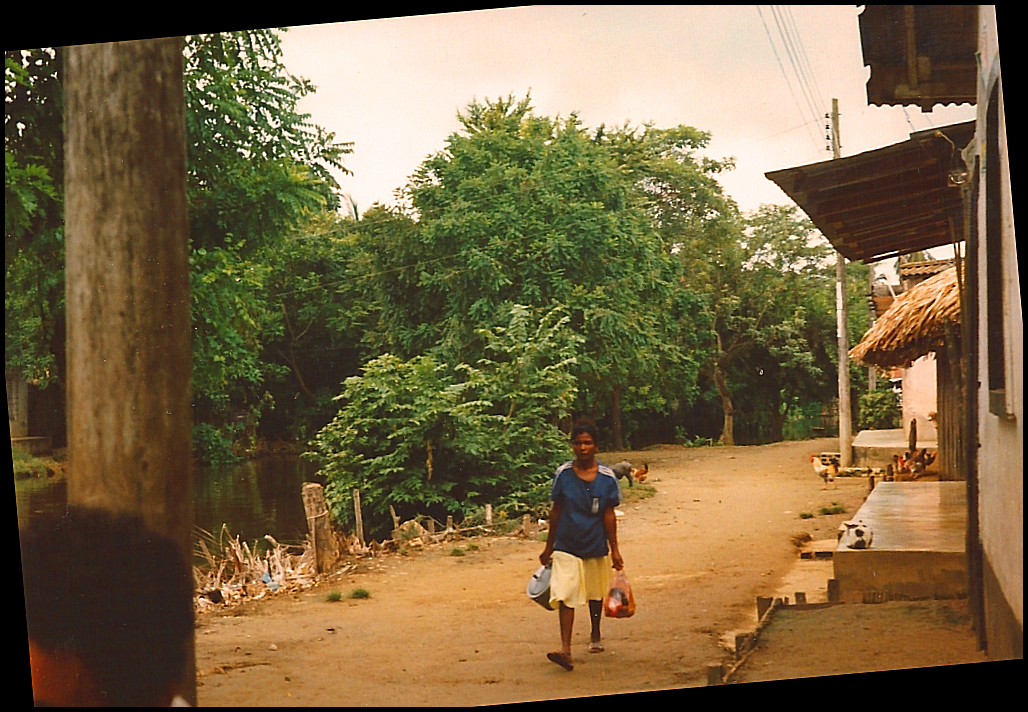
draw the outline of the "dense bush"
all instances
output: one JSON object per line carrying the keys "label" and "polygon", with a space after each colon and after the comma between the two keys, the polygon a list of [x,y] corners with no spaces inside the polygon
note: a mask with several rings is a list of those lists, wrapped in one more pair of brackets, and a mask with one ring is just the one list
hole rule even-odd
{"label": "dense bush", "polygon": [[569,456],[565,438],[554,424],[568,412],[577,388],[569,369],[577,339],[567,326],[568,318],[555,309],[536,321],[525,307],[513,306],[508,326],[481,332],[493,357],[480,360],[476,366],[443,364],[431,354],[404,361],[388,353],[365,364],[362,375],[346,379],[337,416],[318,434],[313,444],[328,486],[326,492],[336,522],[346,525],[353,522],[352,490],[359,489],[371,536],[389,531],[388,506],[392,505],[403,519],[424,513],[442,520],[449,514],[460,516],[487,503],[513,516],[546,502],[549,482],[556,467]]}
{"label": "dense bush", "polygon": [[865,429],[891,429],[901,427],[901,407],[898,393],[890,389],[880,389],[861,396],[859,406],[859,427]]}

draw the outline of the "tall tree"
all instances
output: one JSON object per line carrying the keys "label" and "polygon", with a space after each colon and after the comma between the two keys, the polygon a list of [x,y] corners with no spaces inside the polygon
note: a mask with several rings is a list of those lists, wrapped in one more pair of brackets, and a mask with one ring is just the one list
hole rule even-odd
{"label": "tall tree", "polygon": [[262,361],[284,365],[288,370],[267,383],[276,403],[275,412],[262,419],[262,427],[304,442],[329,421],[338,409],[333,401],[343,380],[357,374],[363,362],[376,354],[374,333],[378,314],[372,264],[361,239],[359,218],[326,212],[316,214],[281,239],[268,260],[269,270],[266,280],[268,304],[262,315]]}
{"label": "tall tree", "polygon": [[295,365],[268,352],[265,343],[280,333],[274,316],[282,306],[267,294],[273,265],[281,265],[290,248],[287,237],[317,213],[338,209],[337,185],[329,168],[344,170],[340,159],[353,148],[310,122],[310,115],[298,112],[298,101],[315,89],[309,81],[291,76],[283,64],[279,35],[270,29],[187,37],[185,46],[190,220],[193,272],[194,374],[199,441],[207,457],[227,457],[229,441],[238,447],[252,444],[259,418],[273,403],[268,387]]}
{"label": "tall tree", "polygon": [[5,367],[16,370],[38,387],[35,415],[52,435],[55,445],[63,444],[65,428],[64,415],[65,341],[63,260],[64,254],[64,186],[63,91],[58,74],[64,57],[60,48],[5,52]]}
{"label": "tall tree", "polygon": [[459,117],[464,131],[449,136],[446,149],[424,161],[407,186],[412,222],[406,232],[395,231],[402,223],[395,220],[389,224],[403,244],[399,251],[410,266],[417,262],[417,269],[395,271],[384,315],[399,344],[418,350],[432,349],[451,362],[476,360],[486,345],[476,330],[501,323],[515,302],[543,309],[559,303],[568,307],[572,328],[585,339],[575,366],[580,385],[580,407],[611,418],[616,445],[621,446],[620,403],[633,378],[659,377],[661,363],[681,358],[662,333],[660,310],[674,284],[675,265],[651,227],[644,209],[631,201],[631,182],[610,151],[583,128],[575,115],[562,119],[534,116],[529,98],[472,102]]}
{"label": "tall tree", "polygon": [[[266,400],[265,380],[282,371],[283,365],[261,361],[263,316],[269,308],[264,287],[270,250],[299,222],[315,212],[338,208],[337,186],[330,172],[352,148],[311,123],[310,116],[297,110],[300,99],[314,90],[310,82],[291,76],[283,65],[280,39],[274,30],[191,36],[184,41],[187,169],[194,331],[193,374],[197,411],[211,428],[223,431],[241,418],[252,424]],[[5,273],[8,298],[5,305],[5,362],[52,392],[63,393],[64,379],[63,105],[61,48],[5,52]],[[63,411],[54,424],[63,423]]]}
{"label": "tall tree", "polygon": [[[736,392],[745,392],[752,404],[756,386],[770,415],[771,430],[778,436],[788,407],[803,390],[822,382],[825,351],[824,337],[831,334],[828,300],[832,286],[824,265],[832,251],[808,221],[798,218],[795,207],[762,206],[756,213],[740,221],[738,233],[729,232],[707,265],[710,278],[705,286],[708,297],[709,351],[703,368],[717,390],[724,418],[720,439],[727,444],[735,444]],[[813,349],[815,345],[821,350],[820,364],[815,361]],[[807,337],[820,337],[813,344]]]}
{"label": "tall tree", "polygon": [[743,244],[751,255],[748,271],[755,279],[777,285],[769,309],[768,327],[757,332],[763,334],[750,352],[746,370],[734,368],[734,379],[750,410],[748,419],[763,433],[754,439],[777,441],[783,439],[783,427],[791,409],[802,403],[829,401],[833,396],[834,355],[833,344],[834,286],[829,265],[833,250],[807,219],[800,216],[795,206],[764,205],[747,218]]}

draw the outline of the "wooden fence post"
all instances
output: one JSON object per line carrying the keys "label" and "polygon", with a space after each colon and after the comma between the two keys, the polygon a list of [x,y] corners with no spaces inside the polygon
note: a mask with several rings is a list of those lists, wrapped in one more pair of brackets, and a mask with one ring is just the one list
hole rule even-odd
{"label": "wooden fence post", "polygon": [[328,572],[335,563],[339,556],[335,538],[332,530],[330,514],[324,499],[323,487],[316,483],[304,483],[302,490],[302,496],[306,515],[315,551],[316,568],[319,573]]}
{"label": "wooden fence post", "polygon": [[355,489],[353,491],[356,532],[361,549],[362,555],[366,548],[363,529],[362,515],[359,490]]}

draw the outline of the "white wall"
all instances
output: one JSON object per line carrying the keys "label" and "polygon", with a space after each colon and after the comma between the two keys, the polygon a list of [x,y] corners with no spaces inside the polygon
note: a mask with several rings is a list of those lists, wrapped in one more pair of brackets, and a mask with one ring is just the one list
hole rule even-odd
{"label": "white wall", "polygon": [[[1023,626],[1023,326],[1005,124],[1005,115],[1001,83],[999,112],[1001,129],[999,139],[1002,168],[1000,182],[1002,197],[1001,211],[1003,272],[1001,285],[986,285],[988,261],[999,256],[986,254],[985,206],[986,162],[998,158],[985,156],[986,136],[985,122],[990,94],[999,77],[999,54],[995,6],[980,6],[980,64],[977,143],[981,164],[979,179],[981,191],[978,214],[980,296],[979,301],[979,380],[982,385],[978,392],[979,432],[979,506],[980,534],[984,552],[1017,622]],[[1003,289],[1007,406],[1013,417],[1006,418],[989,413],[989,349],[986,290],[990,287]]]}
{"label": "white wall", "polygon": [[929,414],[937,411],[937,401],[936,362],[934,352],[918,359],[904,370],[902,385],[902,426],[908,437],[911,419],[917,419],[917,440],[919,444],[930,441],[937,443],[938,437],[936,423],[928,419]]}

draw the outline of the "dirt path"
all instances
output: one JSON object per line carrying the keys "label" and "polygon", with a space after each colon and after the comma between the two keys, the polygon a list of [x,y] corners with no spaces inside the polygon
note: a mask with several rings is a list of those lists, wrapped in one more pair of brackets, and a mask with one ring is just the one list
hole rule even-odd
{"label": "dirt path", "polygon": [[[576,667],[570,674],[546,660],[545,653],[559,647],[558,618],[525,598],[525,583],[537,565],[542,543],[511,538],[478,538],[467,541],[480,547],[459,558],[450,555],[452,543],[406,557],[391,555],[377,560],[367,569],[301,594],[276,596],[250,607],[200,616],[196,642],[200,705],[478,705],[706,685],[706,667],[723,659],[720,636],[755,623],[755,598],[778,590],[797,559],[790,535],[805,531],[818,540],[833,537],[837,525],[855,512],[868,493],[863,478],[839,478],[836,489],[825,489],[810,467],[808,454],[836,448],[837,440],[822,440],[751,447],[688,449],[669,446],[640,453],[601,453],[601,461],[647,461],[657,493],[652,499],[624,504],[618,535],[639,610],[632,619],[603,621],[606,653],[587,654],[588,622],[583,614],[577,619],[573,644]],[[346,593],[359,586],[371,594],[367,600],[326,602],[325,593],[334,589]],[[801,520],[798,514],[841,503],[846,513]]]}

